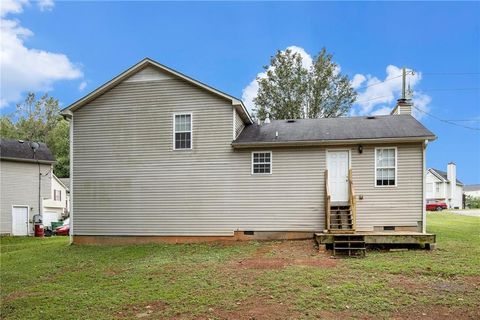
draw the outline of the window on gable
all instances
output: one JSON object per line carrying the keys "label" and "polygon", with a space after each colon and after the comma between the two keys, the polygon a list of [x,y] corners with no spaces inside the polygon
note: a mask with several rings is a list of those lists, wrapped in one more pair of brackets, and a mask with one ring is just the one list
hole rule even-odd
{"label": "window on gable", "polygon": [[271,174],[272,166],[272,153],[270,152],[253,152],[252,155],[252,173],[255,174]]}
{"label": "window on gable", "polygon": [[61,190],[54,190],[54,201],[61,201]]}
{"label": "window on gable", "polygon": [[192,118],[191,114],[176,114],[174,117],[174,150],[181,149],[192,149]]}
{"label": "window on gable", "polygon": [[436,187],[436,191],[437,193],[440,192],[440,183],[438,182],[435,183]]}
{"label": "window on gable", "polygon": [[396,166],[397,162],[396,153],[396,148],[377,148],[375,152],[375,158],[376,170],[375,174],[376,186],[396,186]]}

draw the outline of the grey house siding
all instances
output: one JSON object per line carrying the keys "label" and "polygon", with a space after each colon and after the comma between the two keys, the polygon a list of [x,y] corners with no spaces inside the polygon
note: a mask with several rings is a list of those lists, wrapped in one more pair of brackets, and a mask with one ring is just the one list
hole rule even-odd
{"label": "grey house siding", "polygon": [[234,109],[235,133],[235,139],[239,135],[245,126],[244,122],[243,121],[237,112]]}
{"label": "grey house siding", "polygon": [[[273,151],[273,175],[251,175],[251,150],[234,150],[231,146],[234,123],[233,108],[230,102],[181,80],[169,76],[153,81],[150,73],[147,81],[125,81],[75,112],[73,118],[73,192],[74,198],[73,207],[74,235],[232,235],[234,231],[318,231],[324,229],[324,178],[326,147],[259,149]],[[374,146],[364,146],[364,154],[358,154],[356,146],[350,146],[357,194],[364,194],[364,200],[358,202],[358,226],[364,229],[387,225],[416,226],[422,215],[422,146],[417,145],[398,145],[398,187],[387,190],[374,187]],[[173,150],[173,113],[192,112],[193,142],[191,150]]]}
{"label": "grey house siding", "polygon": [[[0,207],[1,213],[0,234],[11,234],[12,230],[12,205],[26,205],[30,206],[30,218],[32,218],[34,214],[38,214],[38,165],[34,163],[10,161],[1,160],[0,165],[0,182],[1,190]],[[41,188],[41,192],[42,198],[50,198],[51,186],[50,165],[41,163],[40,168],[42,174],[49,173],[49,176],[42,177]]]}

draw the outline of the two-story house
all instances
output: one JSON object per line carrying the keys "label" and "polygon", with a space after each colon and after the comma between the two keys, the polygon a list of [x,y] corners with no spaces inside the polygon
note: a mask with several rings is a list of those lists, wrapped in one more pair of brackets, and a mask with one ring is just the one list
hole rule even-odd
{"label": "two-story house", "polygon": [[242,101],[150,59],[145,59],[61,111],[71,124],[71,232],[75,243],[171,241],[176,242],[201,241],[224,239],[270,239],[310,237],[315,233],[333,232],[425,232],[425,148],[436,137],[412,116],[410,101],[401,99],[390,115],[383,116],[312,119],[285,119],[258,123],[253,120]]}

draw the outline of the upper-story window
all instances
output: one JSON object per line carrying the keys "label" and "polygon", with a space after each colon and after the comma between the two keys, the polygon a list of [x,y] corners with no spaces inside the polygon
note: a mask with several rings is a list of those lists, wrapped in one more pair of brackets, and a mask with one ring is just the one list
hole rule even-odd
{"label": "upper-story window", "polygon": [[252,174],[271,174],[272,170],[272,152],[268,151],[266,152],[252,152]]}
{"label": "upper-story window", "polygon": [[174,150],[183,149],[192,149],[192,115],[188,113],[189,114],[174,114]]}
{"label": "upper-story window", "polygon": [[397,148],[375,148],[375,182],[376,186],[396,186],[396,182],[397,172],[396,174],[397,166]]}
{"label": "upper-story window", "polygon": [[61,198],[61,190],[54,190],[54,201],[62,201]]}

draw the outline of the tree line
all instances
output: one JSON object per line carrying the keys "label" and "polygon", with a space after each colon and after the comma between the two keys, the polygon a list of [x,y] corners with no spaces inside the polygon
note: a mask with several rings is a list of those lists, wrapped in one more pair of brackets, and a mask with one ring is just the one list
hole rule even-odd
{"label": "tree line", "polygon": [[4,138],[19,139],[28,141],[45,142],[57,160],[54,165],[54,174],[59,177],[69,177],[69,123],[60,114],[59,101],[46,93],[38,98],[34,93],[30,92],[26,96],[24,101],[16,105],[15,111],[10,114],[4,115],[0,118],[0,136]]}

